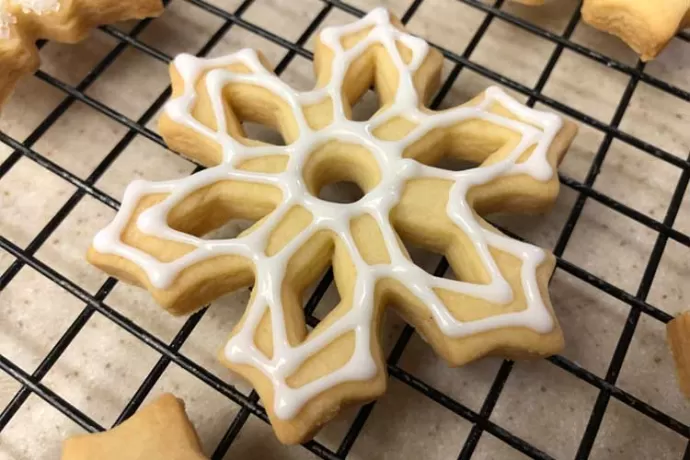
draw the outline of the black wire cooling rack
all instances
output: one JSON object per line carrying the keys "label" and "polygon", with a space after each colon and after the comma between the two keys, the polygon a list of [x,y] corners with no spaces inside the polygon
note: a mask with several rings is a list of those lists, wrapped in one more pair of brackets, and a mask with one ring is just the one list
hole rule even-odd
{"label": "black wire cooling rack", "polygon": [[[503,0],[488,4],[473,0],[457,0],[488,14],[461,55],[439,47],[443,55],[455,65],[431,105],[438,106],[465,67],[528,97],[529,106],[539,102],[603,133],[604,137],[583,183],[561,173],[560,182],[579,194],[553,249],[559,268],[598,289],[601,296],[612,296],[631,307],[604,379],[562,356],[552,356],[548,361],[596,388],[598,395],[575,457],[588,458],[610,400],[614,398],[685,438],[690,439],[690,426],[676,419],[616,386],[617,379],[641,314],[667,324],[673,317],[646,301],[667,242],[671,240],[690,248],[690,236],[672,228],[690,181],[690,154],[685,160],[619,129],[619,124],[639,82],[643,82],[689,103],[690,92],[645,73],[645,63],[629,66],[572,41],[570,37],[581,19],[578,7],[559,36],[502,10]],[[0,290],[4,289],[24,266],[29,266],[83,302],[85,307],[31,375],[0,354],[0,368],[20,383],[21,388],[0,414],[0,432],[4,429],[32,392],[91,433],[106,429],[40,382],[95,312],[99,312],[162,355],[117,419],[117,425],[137,410],[172,361],[241,407],[212,455],[213,459],[222,459],[249,417],[256,417],[268,423],[265,411],[259,404],[256,392],[247,396],[179,352],[180,348],[204,315],[205,309],[191,316],[170,343],[165,343],[103,302],[118,281],[108,278],[94,295],[34,256],[37,251],[86,194],[116,210],[120,203],[94,185],[138,134],[164,146],[161,137],[147,128],[147,124],[170,96],[170,87],[163,91],[139,119],[133,120],[84,93],[128,47],[134,47],[153,59],[167,63],[171,57],[136,38],[153,20],[149,19],[140,22],[127,33],[110,26],[100,28],[119,43],[74,87],[40,71],[35,76],[65,93],[63,101],[21,143],[0,130],[0,140],[14,150],[0,166],[0,181],[22,157],[26,157],[76,186],[75,192],[26,247],[22,248],[0,234],[0,247],[16,259],[0,278]],[[656,240],[636,293],[627,292],[561,258],[587,201],[593,200],[657,232]],[[592,188],[609,149],[614,140],[621,141],[679,168],[682,172],[663,220],[656,220]],[[80,101],[128,128],[127,132],[85,181],[31,148],[75,101]],[[604,123],[543,94],[543,90],[564,48],[627,75],[629,79],[611,122]],[[398,362],[414,331],[406,325],[387,359],[389,375],[473,424],[470,433],[460,450],[459,459],[470,459],[484,430],[531,458],[550,459],[549,455],[489,419],[513,366],[512,361],[504,360],[478,413],[402,369]],[[535,86],[530,88],[474,62],[469,58],[492,22],[499,19],[554,43],[554,48]],[[337,9],[360,17],[365,13],[341,0],[322,0],[322,8],[299,38],[293,43],[241,18],[254,0],[246,0],[232,13],[201,0],[184,0],[224,21],[197,54],[205,56],[233,26],[246,29],[286,49],[287,53],[275,69],[279,75],[297,55],[311,60],[314,55],[303,46],[332,10]],[[376,403],[371,403],[361,408],[335,452],[316,441],[305,442],[304,447],[323,459],[344,459],[348,454]],[[331,283],[332,275],[329,271],[320,282],[305,308],[308,324],[314,326],[318,321],[312,314]],[[401,18],[405,24],[413,17],[424,0],[414,0]],[[434,272],[440,276],[448,269],[447,261],[442,260]],[[677,38],[689,47],[690,34],[681,32]],[[683,458],[690,459],[690,440]]]}

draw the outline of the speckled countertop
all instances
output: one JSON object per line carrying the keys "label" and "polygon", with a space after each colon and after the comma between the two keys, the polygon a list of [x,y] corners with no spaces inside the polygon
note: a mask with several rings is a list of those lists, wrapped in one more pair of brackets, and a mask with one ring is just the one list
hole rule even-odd
{"label": "speckled countertop", "polygon": [[[41,382],[102,425],[110,427],[161,355],[96,312]],[[516,363],[489,419],[555,458],[574,458],[598,394],[598,389],[547,361]],[[387,393],[374,408],[350,454],[351,458],[456,458],[473,425],[393,378]],[[23,266],[0,294],[0,353],[30,374],[82,310],[85,304],[28,266]],[[657,232],[589,198],[562,257],[632,295],[636,294],[657,238]],[[551,296],[568,341],[563,356],[603,378],[631,307],[559,268],[551,282]],[[76,191],[76,187],[23,156],[0,180],[0,234],[24,249]],[[663,220],[682,170],[614,138],[593,188],[656,220]],[[67,109],[31,148],[83,180],[129,134],[126,126],[77,101]],[[662,322],[642,314],[616,386],[686,424],[690,421],[690,408],[677,389]],[[617,400],[611,398],[590,458],[607,459],[681,459],[689,440]],[[558,60],[542,93],[605,123],[610,123],[630,77],[566,49]],[[34,256],[94,295],[107,278],[82,258],[92,236],[113,217],[114,211],[88,195],[83,197],[36,251]],[[128,47],[85,93],[135,121],[139,118],[168,85],[167,65]],[[620,129],[685,160],[690,144],[690,105],[643,82],[638,84],[620,123]],[[495,18],[470,59],[525,86],[534,88],[555,44]],[[38,397],[32,394],[0,434],[0,459],[57,459],[61,439],[82,429]],[[448,369],[416,335],[400,359],[400,367],[478,413],[502,361],[487,358],[459,369]],[[175,364],[169,364],[149,397],[168,390],[185,399],[206,451],[211,454],[240,408]],[[194,171],[193,164],[137,134],[94,185],[119,201],[127,184],[136,177],[157,180],[182,177]],[[168,54],[197,51],[223,23],[185,0],[173,0],[164,15],[148,26],[138,38]],[[425,0],[408,25],[410,30],[461,55],[486,15],[479,9],[451,0]],[[214,356],[241,314],[249,293],[245,290],[215,302],[181,348],[181,353],[225,380],[231,377]],[[60,104],[66,94],[37,77],[25,79],[2,112],[0,129],[21,142]],[[96,30],[87,41],[73,47],[49,42],[41,51],[43,71],[69,85],[77,85],[118,42],[108,34]],[[646,301],[672,315],[690,307],[690,247],[669,240]],[[300,1],[256,0],[242,18],[294,42],[324,5],[318,0]],[[104,302],[162,340],[171,341],[185,320],[164,314],[143,291],[118,283]],[[538,245],[553,249],[579,194],[564,186],[553,212],[544,217],[498,217],[500,224]],[[307,458],[313,455],[301,447],[281,447],[266,424],[251,416],[224,458]],[[645,72],[690,92],[690,45],[677,39]],[[561,169],[568,177],[582,183],[606,133],[584,124]],[[501,8],[555,34],[562,34],[577,2],[560,0],[538,10],[508,3]],[[571,40],[634,67],[637,57],[619,41],[579,23]],[[233,26],[209,54],[218,55],[244,47],[260,48],[276,64],[287,50],[242,28]],[[492,82],[469,68],[464,67],[442,106],[449,107],[469,99]],[[510,459],[524,456],[489,433],[482,434],[473,459]],[[357,410],[351,408],[324,429],[316,440],[336,450]],[[310,62],[297,55],[282,75],[291,85],[306,89],[312,82]],[[4,408],[21,386],[0,370],[0,408]],[[673,228],[690,234],[690,197],[687,192]],[[384,332],[390,348],[403,323],[391,317]],[[347,23],[352,17],[334,7],[323,24]],[[382,1],[401,16],[412,0]],[[0,274],[14,262],[14,257],[0,249]],[[240,0],[216,0],[209,2],[233,12]],[[366,10],[381,2],[358,0],[349,3]],[[0,142],[0,163],[10,156],[12,148]],[[147,125],[155,131],[156,116]],[[238,385],[248,395],[250,387]]]}

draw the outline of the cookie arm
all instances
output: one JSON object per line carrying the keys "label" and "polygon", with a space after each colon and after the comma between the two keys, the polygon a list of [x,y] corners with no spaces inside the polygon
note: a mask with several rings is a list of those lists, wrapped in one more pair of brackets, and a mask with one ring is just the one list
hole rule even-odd
{"label": "cookie arm", "polygon": [[33,44],[27,47],[21,38],[17,38],[5,40],[0,40],[0,107],[12,92],[18,80],[23,76],[31,73],[38,69],[40,63],[38,51]]}

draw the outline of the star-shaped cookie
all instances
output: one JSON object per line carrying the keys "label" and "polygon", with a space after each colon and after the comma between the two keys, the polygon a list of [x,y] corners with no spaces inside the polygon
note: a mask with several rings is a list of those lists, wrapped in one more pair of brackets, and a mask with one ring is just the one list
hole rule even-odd
{"label": "star-shaped cookie", "polygon": [[690,0],[585,0],[582,9],[582,16],[586,22],[596,28],[617,36],[627,43],[632,49],[638,53],[643,61],[653,60],[673,38],[678,31],[690,25]]}
{"label": "star-shaped cookie", "polygon": [[185,412],[184,403],[171,394],[165,394],[141,409],[127,421],[107,432],[77,436],[67,439],[64,444],[62,460],[207,460],[202,452],[197,435]]}
{"label": "star-shaped cookie", "polygon": [[[673,38],[678,31],[690,25],[690,0],[584,0],[582,7],[582,16],[585,22],[598,29],[619,37],[638,53],[643,61],[653,60]],[[545,0],[513,0],[528,5],[538,5],[543,4]]]}
{"label": "star-shaped cookie", "polygon": [[39,53],[34,43],[40,39],[45,39],[68,43],[74,43],[84,39],[90,29],[98,25],[132,19],[140,19],[160,14],[163,10],[162,0],[0,0],[0,105],[6,100],[20,78],[35,71],[40,65]]}

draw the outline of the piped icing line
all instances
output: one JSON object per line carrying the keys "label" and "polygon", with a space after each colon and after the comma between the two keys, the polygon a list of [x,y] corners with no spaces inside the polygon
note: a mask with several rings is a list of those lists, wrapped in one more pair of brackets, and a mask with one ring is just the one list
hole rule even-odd
{"label": "piped icing line", "polygon": [[[228,361],[258,368],[274,384],[274,414],[281,419],[292,419],[307,401],[342,382],[371,380],[378,372],[369,346],[374,312],[374,288],[379,279],[390,278],[402,283],[427,306],[440,330],[449,337],[457,338],[504,327],[526,327],[543,334],[553,330],[553,320],[542,299],[535,271],[545,258],[544,250],[481,227],[465,197],[470,188],[501,177],[526,174],[539,181],[552,179],[554,172],[547,159],[548,148],[563,124],[559,117],[523,106],[498,88],[488,88],[480,104],[436,113],[422,112],[412,78],[427,56],[429,44],[393,27],[385,9],[377,9],[353,24],[325,29],[319,37],[334,53],[330,83],[322,88],[304,92],[295,91],[262,66],[255,51],[246,49],[222,58],[201,59],[188,55],[178,56],[173,63],[184,81],[184,93],[167,103],[166,112],[171,119],[220,144],[223,150],[223,163],[186,178],[163,182],[134,181],[127,189],[116,219],[95,237],[93,245],[97,252],[121,256],[144,270],[154,288],[168,288],[182,270],[203,260],[226,254],[240,255],[253,261],[256,275],[253,296],[241,328],[228,342],[224,352]],[[434,277],[410,261],[397,241],[396,233],[388,217],[408,180],[427,176],[453,181],[446,211],[451,220],[470,237],[491,281],[487,284],[477,284]],[[331,230],[348,252],[357,274],[352,307],[325,330],[293,347],[288,341],[281,296],[281,288],[289,260],[305,242],[320,230]],[[283,192],[282,202],[254,232],[233,239],[208,241],[173,230],[166,224],[169,210],[194,191],[221,180],[245,181],[276,186]],[[521,139],[510,154],[493,164],[463,171],[446,171],[403,157],[404,149],[433,129],[472,119],[482,119],[522,134]],[[325,202],[307,192],[301,171],[311,151],[331,139],[358,144],[368,149],[377,161],[381,175],[380,183],[358,201],[347,205]],[[244,83],[259,86],[277,95],[291,108],[300,132],[298,140],[286,147],[249,147],[235,140],[225,129],[222,88],[229,83]],[[343,79],[350,63],[376,42],[385,47],[399,74],[399,86],[394,104],[364,123],[347,120],[341,98]],[[512,301],[514,293],[489,252],[491,246],[521,259],[521,281],[528,308],[467,322],[456,320],[433,289],[441,288],[504,305]],[[172,262],[161,262],[145,252],[122,243],[120,236],[142,196],[166,192],[168,197],[140,214],[135,225],[144,233],[194,246],[192,251]],[[349,361],[339,369],[298,388],[291,388],[286,381],[306,360],[340,336],[351,331],[355,332],[355,349]],[[367,213],[379,224],[391,264],[369,265],[364,261],[350,232],[350,220]],[[269,237],[284,215],[296,204],[311,212],[314,221],[273,256],[264,253]],[[279,152],[290,156],[284,172],[276,174],[242,171],[234,166],[247,159]],[[205,72],[205,89],[210,95],[218,129],[213,130],[196,120],[191,113],[196,97],[195,85]],[[300,107],[323,100],[330,96],[335,109],[333,123],[318,131],[311,130]],[[418,125],[400,141],[382,141],[371,134],[376,126],[401,114]],[[266,311],[271,313],[273,356],[269,359],[254,345],[255,330]],[[341,37],[371,27],[367,36],[347,51],[341,47]],[[400,40],[413,52],[410,64],[405,64],[394,43]],[[491,105],[498,103],[518,117],[519,121],[490,112]],[[241,62],[253,72],[239,74],[220,68]],[[517,161],[528,148],[534,148],[526,162]]]}
{"label": "piped icing line", "polygon": [[0,39],[6,39],[10,38],[10,34],[11,26],[16,24],[16,17],[9,12],[8,8],[10,4],[19,5],[24,13],[40,15],[52,12],[57,12],[60,8],[60,0],[0,0]]}

